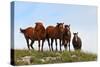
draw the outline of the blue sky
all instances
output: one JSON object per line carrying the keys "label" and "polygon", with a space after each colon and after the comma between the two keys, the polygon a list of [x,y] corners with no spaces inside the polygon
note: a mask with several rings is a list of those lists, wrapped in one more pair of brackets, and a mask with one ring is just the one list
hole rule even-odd
{"label": "blue sky", "polygon": [[[15,25],[14,30],[15,28],[14,32],[15,36],[14,41],[15,39],[15,45],[14,43],[15,47],[13,48],[20,49],[27,48],[26,42],[24,37],[23,34],[20,33],[20,28],[23,28],[24,29],[31,26],[34,27],[35,25],[34,23],[39,20],[42,20],[45,27],[50,26],[48,25],[53,25],[55,26],[57,22],[64,22],[66,24],[70,24],[71,26],[71,31],[72,33],[75,32],[79,32],[79,36],[81,37],[83,43],[82,48],[83,51],[85,51],[97,53],[97,46],[98,48],[97,43],[98,45],[97,40],[98,35],[97,28],[97,7],[95,6],[78,5],[65,4],[61,4],[45,3],[40,3],[28,2],[24,2],[16,1],[14,7],[15,5],[14,20]],[[44,49],[48,49],[47,41],[46,43],[45,41]],[[34,46],[35,49],[37,49],[37,42],[35,42],[33,46]],[[72,43],[71,45],[71,49],[73,50]],[[73,34],[72,35],[73,38]],[[55,45],[54,46],[55,48]]]}

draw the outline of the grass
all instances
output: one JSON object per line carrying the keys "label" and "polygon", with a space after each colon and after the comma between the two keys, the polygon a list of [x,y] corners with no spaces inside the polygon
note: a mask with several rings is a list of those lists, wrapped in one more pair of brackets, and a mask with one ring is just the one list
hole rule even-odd
{"label": "grass", "polygon": [[[61,51],[55,52],[48,51],[40,52],[32,50],[28,51],[30,50],[14,50],[14,59],[15,65],[28,65],[28,63],[26,62],[21,61],[17,61],[19,58],[19,60],[23,57],[27,56],[31,56],[32,57],[31,60],[31,64],[41,64],[56,63],[60,63],[71,62],[75,62],[90,61],[96,61],[97,59],[97,55],[96,54],[88,53],[78,51],[74,51],[68,52],[70,51],[65,51],[59,52]],[[48,59],[49,57],[49,61]],[[52,59],[53,58],[55,59]]]}

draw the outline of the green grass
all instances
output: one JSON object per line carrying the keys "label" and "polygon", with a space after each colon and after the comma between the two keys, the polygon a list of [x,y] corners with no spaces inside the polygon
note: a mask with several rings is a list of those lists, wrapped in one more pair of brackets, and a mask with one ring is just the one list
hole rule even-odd
{"label": "green grass", "polygon": [[[78,51],[74,51],[68,52],[70,51],[65,51],[59,52],[61,51],[55,52],[48,51],[40,52],[32,50],[31,51],[27,50],[14,50],[14,59],[15,65],[28,65],[28,63],[21,61],[18,62],[17,60],[22,58],[23,57],[28,56],[32,56],[32,57],[31,61],[32,59],[31,64],[41,64],[56,63],[60,63],[71,62],[75,62],[90,61],[96,61],[97,59],[97,55],[96,54],[88,53]],[[57,58],[58,59],[54,60],[51,59],[43,62],[44,61],[41,61],[41,59],[44,60],[46,60],[47,57]]]}

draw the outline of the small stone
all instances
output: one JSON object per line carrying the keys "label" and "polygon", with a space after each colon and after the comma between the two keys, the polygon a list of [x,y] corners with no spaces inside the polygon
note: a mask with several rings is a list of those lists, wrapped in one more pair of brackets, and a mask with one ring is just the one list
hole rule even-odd
{"label": "small stone", "polygon": [[25,62],[29,64],[31,64],[31,62],[32,56],[26,56],[21,58],[23,62]]}
{"label": "small stone", "polygon": [[45,60],[44,59],[40,59],[40,61],[45,62]]}
{"label": "small stone", "polygon": [[78,57],[75,55],[70,56],[73,58],[74,58]]}

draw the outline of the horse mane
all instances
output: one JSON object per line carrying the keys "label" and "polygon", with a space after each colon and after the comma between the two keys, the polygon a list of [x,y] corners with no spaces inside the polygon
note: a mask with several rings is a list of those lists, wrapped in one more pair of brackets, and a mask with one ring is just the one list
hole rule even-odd
{"label": "horse mane", "polygon": [[58,23],[55,27],[56,32],[57,31],[61,31],[59,29],[59,25]]}
{"label": "horse mane", "polygon": [[56,27],[59,27],[59,24],[57,24]]}
{"label": "horse mane", "polygon": [[62,33],[59,27],[61,23],[57,23],[57,25],[55,27],[56,31],[58,31],[58,34]]}
{"label": "horse mane", "polygon": [[60,23],[59,25],[58,23],[55,27],[55,28],[59,28]]}

